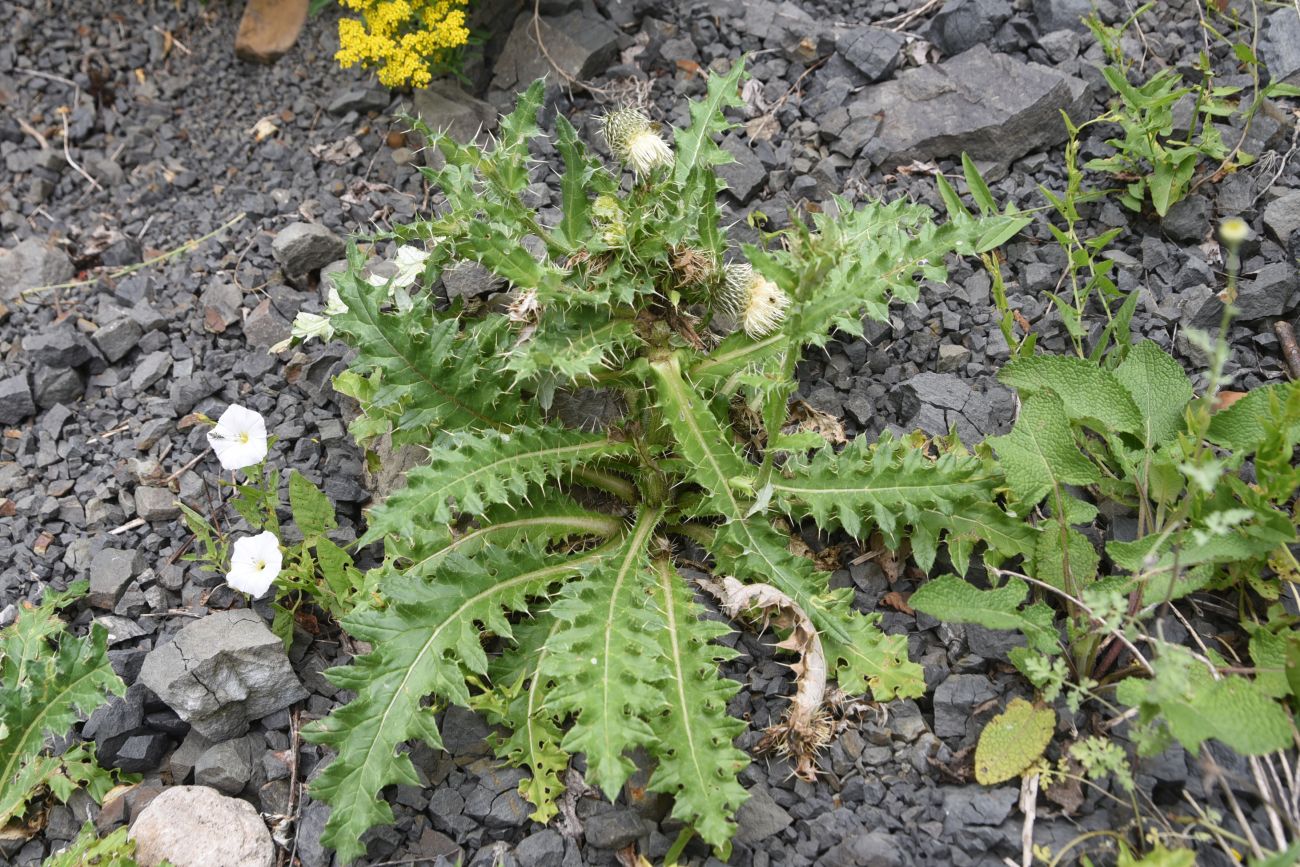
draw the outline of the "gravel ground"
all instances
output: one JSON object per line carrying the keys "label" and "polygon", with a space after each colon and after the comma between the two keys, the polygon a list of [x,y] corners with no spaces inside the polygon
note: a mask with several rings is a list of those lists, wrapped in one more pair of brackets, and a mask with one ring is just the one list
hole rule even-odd
{"label": "gravel ground", "polygon": [[[10,0],[9,38],[0,48],[0,228],[7,253],[0,262],[0,625],[25,601],[89,575],[104,589],[77,613],[78,630],[96,617],[111,628],[113,662],[132,690],[85,726],[104,762],[145,774],[145,786],[103,812],[83,798],[53,810],[41,836],[0,850],[7,864],[33,865],[91,816],[105,829],[134,817],[160,786],[193,779],[246,799],[268,816],[292,813],[287,845],[306,867],[333,863],[317,839],[328,809],[292,792],[323,761],[319,748],[293,741],[294,722],[323,716],[342,699],[320,673],[345,658],[339,634],[328,627],[299,637],[289,658],[309,697],[221,743],[205,740],[138,679],[146,656],[198,616],[237,605],[235,594],[178,558],[187,538],[172,501],[209,504],[218,467],[191,415],[239,402],[263,413],[278,441],[271,458],[322,483],[351,531],[371,493],[328,381],[344,362],[341,344],[270,355],[297,310],[321,308],[317,267],[339,257],[339,238],[415,217],[432,201],[411,163],[419,158],[395,117],[410,103],[334,66],[334,11],[312,21],[294,49],[273,67],[243,65],[230,52],[238,17],[233,3]],[[1013,62],[1026,87],[1077,80],[1068,100],[1089,115],[1102,110],[1101,48],[1073,22],[1090,6],[1077,0],[954,0],[907,23],[907,40],[871,29],[919,5],[841,0],[770,3],[609,0],[597,9],[559,0],[542,9],[596,35],[579,58],[602,85],[635,80],[659,120],[682,124],[682,97],[704,89],[696,70],[751,52],[750,104],[775,119],[761,135],[728,139],[740,162],[724,170],[739,235],[753,235],[743,218],[757,212],[779,228],[794,205],[818,206],[843,189],[851,198],[908,196],[940,207],[921,146],[917,166],[884,149],[904,109],[879,130],[870,113],[908,66],[950,58],[975,45],[970,75],[1006,75],[995,62]],[[795,780],[784,761],[760,758],[742,776],[750,791],[731,865],[992,865],[1020,857],[1018,787],[981,788],[970,780],[970,750],[985,720],[1027,687],[1005,661],[1013,636],[946,624],[883,607],[886,628],[906,634],[932,691],[926,698],[850,713],[815,785]],[[1294,104],[1263,112],[1245,134],[1245,150],[1272,158],[1200,191],[1158,224],[1106,202],[1090,208],[1087,232],[1124,227],[1111,249],[1121,290],[1140,292],[1133,330],[1170,348],[1194,370],[1182,327],[1216,324],[1220,264],[1209,236],[1218,217],[1241,214],[1256,228],[1243,260],[1245,316],[1233,327],[1230,373],[1241,391],[1284,376],[1271,320],[1294,315],[1299,296],[1300,159],[1285,160],[1295,142]],[[1009,353],[992,315],[988,275],[970,263],[956,263],[948,286],[928,286],[920,301],[867,328],[866,339],[837,341],[800,364],[801,393],[814,407],[842,416],[849,434],[955,426],[969,443],[1009,428],[1014,402],[993,376]],[[533,824],[514,790],[519,775],[491,761],[479,718],[452,708],[442,721],[448,752],[412,751],[429,786],[391,791],[398,823],[370,832],[367,863],[424,858],[410,863],[617,864],[614,848],[635,840],[647,858],[659,859],[677,834],[658,799],[610,805],[592,793],[575,800],[584,835]],[[1063,150],[1051,135],[1055,109],[996,127],[1009,94],[985,91],[985,165],[997,198],[1027,208],[1043,205],[1038,184],[1061,188]],[[1068,337],[1044,293],[1057,287],[1062,255],[1040,221],[1005,248],[1009,298],[1049,351],[1065,351]],[[748,661],[729,672],[745,685],[731,710],[753,723],[740,746],[752,747],[792,686],[763,637],[736,635]],[[1147,64],[1188,66],[1203,46],[1193,3],[1174,0],[1143,21]],[[1176,749],[1139,765],[1139,786],[1161,810],[1206,797],[1200,763]],[[1125,824],[1128,809],[1095,790],[1071,813],[1043,802],[1034,841],[1058,849],[1081,832]],[[892,583],[869,561],[835,573],[866,610],[918,583],[911,573]],[[470,72],[488,103],[505,106],[515,54],[506,46],[506,64],[471,64]],[[549,107],[590,128],[598,103],[554,89]],[[1247,83],[1222,44],[1210,49],[1224,84]],[[202,237],[194,249],[115,278],[109,275]],[[302,222],[324,227],[286,254],[286,229]],[[85,278],[85,284],[19,299],[21,288]],[[557,201],[553,174],[539,169],[535,195]],[[513,11],[498,15],[489,54],[499,51]],[[1100,134],[1084,142],[1084,157],[1104,153]],[[1128,12],[1104,0],[1099,7],[1112,20]],[[1300,68],[1284,44],[1270,56]],[[691,862],[717,864],[694,843]],[[1206,846],[1201,864],[1226,863]],[[807,539],[815,549],[844,540]]]}

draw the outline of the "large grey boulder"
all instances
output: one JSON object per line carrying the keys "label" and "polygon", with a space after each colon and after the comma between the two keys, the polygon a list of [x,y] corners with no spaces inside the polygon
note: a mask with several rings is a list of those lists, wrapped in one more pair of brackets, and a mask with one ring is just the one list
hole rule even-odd
{"label": "large grey boulder", "polygon": [[139,679],[198,732],[215,743],[245,734],[250,720],[256,720],[306,698],[308,694],[292,670],[283,645],[256,614],[245,609],[213,613],[182,628],[171,642],[155,648],[145,658]]}
{"label": "large grey boulder", "polygon": [[75,275],[75,269],[71,260],[62,250],[52,244],[31,237],[10,249],[0,249],[0,300],[14,300],[23,290],[70,281]]}
{"label": "large grey boulder", "polygon": [[156,867],[165,860],[177,867],[272,867],[275,860],[275,849],[270,833],[255,808],[247,802],[222,795],[213,789],[200,786],[177,786],[168,788],[152,800],[131,826],[128,836],[136,842],[136,859],[142,867]]}
{"label": "large grey boulder", "polygon": [[598,15],[582,10],[558,16],[538,16],[538,27],[534,29],[532,12],[526,9],[516,19],[496,68],[492,84],[495,90],[511,93],[525,88],[538,78],[546,76],[555,81],[558,76],[538,44],[538,32],[550,58],[567,78],[558,84],[575,86],[599,73],[613,61],[617,53],[618,32]]}
{"label": "large grey boulder", "polygon": [[865,89],[855,103],[864,117],[879,118],[879,129],[861,152],[872,164],[889,166],[968,153],[973,159],[1008,164],[1021,156],[1065,141],[1067,134],[1060,111],[1079,117],[1089,88],[1085,82],[1036,63],[1027,64],[979,45],[940,64],[923,66],[900,73],[892,80]]}

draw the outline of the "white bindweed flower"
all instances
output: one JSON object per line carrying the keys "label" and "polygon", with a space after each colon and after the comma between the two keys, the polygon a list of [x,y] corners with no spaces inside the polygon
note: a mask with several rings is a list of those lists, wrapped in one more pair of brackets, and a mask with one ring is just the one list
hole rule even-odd
{"label": "white bindweed flower", "polygon": [[637,175],[648,174],[657,168],[673,165],[673,154],[671,148],[658,133],[655,125],[640,111],[634,108],[623,108],[612,112],[604,118],[603,132],[612,153],[624,164],[630,166]]}
{"label": "white bindweed flower", "polygon": [[243,469],[261,462],[267,456],[268,446],[265,419],[257,412],[238,405],[231,405],[221,416],[213,429],[208,432],[207,437],[223,468],[229,470]]}
{"label": "white bindweed flower", "polygon": [[231,567],[226,576],[226,582],[235,589],[257,598],[266,593],[278,576],[282,566],[282,557],[279,541],[273,532],[266,531],[255,536],[246,536],[235,541],[231,557]]}
{"label": "white bindweed flower", "polygon": [[786,310],[791,303],[789,296],[772,281],[753,271],[752,266],[746,263],[734,263],[726,267],[724,288],[721,298],[725,311],[730,314],[750,337],[756,339],[766,336],[779,328],[785,317]]}

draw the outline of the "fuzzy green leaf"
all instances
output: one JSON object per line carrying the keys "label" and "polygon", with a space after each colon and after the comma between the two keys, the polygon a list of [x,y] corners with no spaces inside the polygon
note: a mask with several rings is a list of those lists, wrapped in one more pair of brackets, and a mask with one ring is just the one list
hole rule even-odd
{"label": "fuzzy green leaf", "polygon": [[1131,348],[1123,362],[1115,370],[1115,377],[1128,392],[1139,410],[1142,420],[1140,431],[1145,446],[1149,451],[1172,439],[1184,426],[1184,412],[1193,395],[1191,383],[1180,364],[1152,341],[1144,340]]}
{"label": "fuzzy green leaf", "polygon": [[852,589],[829,590],[829,575],[818,571],[808,559],[789,553],[785,539],[761,520],[734,521],[720,528],[710,548],[721,570],[752,583],[770,583],[791,598],[807,613],[822,638],[829,671],[846,693],[855,694],[870,691],[880,702],[897,697],[918,697],[925,692],[920,666],[908,660],[905,636],[883,634],[877,625],[878,615],[862,615],[852,609]]}
{"label": "fuzzy green leaf", "polygon": [[464,672],[486,675],[489,664],[479,636],[483,628],[509,640],[513,631],[505,614],[526,611],[529,597],[541,595],[588,569],[606,553],[601,549],[574,557],[548,555],[519,547],[509,551],[487,548],[472,560],[456,554],[449,557],[432,582],[392,573],[379,586],[388,608],[359,611],[343,621],[348,634],[375,648],[344,667],[330,669],[326,675],[335,686],[357,692],[353,701],[303,729],[306,740],[331,747],[338,753],[311,786],[313,797],[328,802],[333,808],[322,838],[347,863],[365,852],[360,837],[370,826],[394,822],[391,807],[378,796],[382,788],[391,784],[419,785],[419,779],[407,754],[396,751],[407,740],[420,739],[438,749],[442,745],[432,709],[423,705],[424,697],[433,695],[467,707],[470,703]]}
{"label": "fuzzy green leaf", "polygon": [[1104,434],[1115,431],[1134,433],[1142,428],[1142,417],[1129,392],[1112,372],[1085,359],[1071,356],[1036,355],[1012,360],[997,374],[1000,381],[1027,396],[1048,388],[1059,396],[1070,419],[1088,423]]}
{"label": "fuzzy green leaf", "polygon": [[409,537],[424,529],[449,523],[456,512],[481,516],[489,505],[505,503],[526,493],[530,486],[541,484],[578,466],[605,458],[631,454],[632,447],[607,435],[590,434],[554,427],[519,428],[510,433],[493,432],[449,434],[432,453],[430,463],[410,470],[405,484],[371,513],[369,528],[358,545],[364,545],[390,534]]}
{"label": "fuzzy green leaf", "polygon": [[320,536],[337,527],[334,507],[330,500],[312,483],[296,470],[292,470],[290,475],[289,484],[289,493],[291,509],[294,521],[301,533],[306,537]]}
{"label": "fuzzy green leaf", "polygon": [[[1057,588],[1073,592],[1088,585],[1096,576],[1099,564],[1099,557],[1091,542],[1080,532],[1069,527],[1064,530],[1066,540],[1063,545],[1061,526],[1055,523],[1044,528],[1038,536],[1034,560],[1036,571],[1033,576]],[[1068,556],[1070,583],[1066,581],[1066,566]]]}
{"label": "fuzzy green leaf", "polygon": [[1010,434],[990,438],[986,441],[998,452],[1009,483],[1018,500],[1027,506],[1035,504],[1061,484],[1089,484],[1101,481],[1100,471],[1079,450],[1070,427],[1062,399],[1052,391],[1043,391],[1027,397],[1022,404],[1020,414]]}
{"label": "fuzzy green leaf", "polygon": [[926,582],[909,597],[908,604],[915,609],[945,622],[972,623],[995,630],[1018,630],[1025,635],[1031,647],[1043,653],[1053,653],[1060,649],[1058,634],[1050,628],[1051,618],[1049,608],[1045,627],[1040,611],[1030,611],[1039,607],[1041,602],[1022,612],[1019,608],[1028,595],[1028,584],[1014,577],[998,588],[981,590],[954,575],[944,575]]}
{"label": "fuzzy green leaf", "polygon": [[[1268,434],[1269,407],[1274,399],[1284,406],[1294,391],[1300,390],[1300,380],[1252,389],[1246,396],[1238,400],[1226,409],[1214,414],[1211,420],[1208,438],[1213,442],[1231,449],[1240,454],[1250,453],[1258,448]],[[1293,438],[1300,435],[1300,418],[1290,419],[1290,434]]]}
{"label": "fuzzy green leaf", "polygon": [[983,785],[995,785],[1018,776],[1041,758],[1052,737],[1056,721],[1056,713],[1049,707],[1037,707],[1020,697],[1010,701],[1004,711],[990,720],[981,733],[976,748],[974,766],[976,781]]}
{"label": "fuzzy green leaf", "polygon": [[659,763],[648,784],[649,789],[674,796],[673,817],[691,825],[704,841],[714,847],[726,846],[735,830],[733,815],[749,795],[736,778],[749,762],[748,755],[732,746],[732,740],[747,728],[745,723],[728,715],[727,704],[739,689],[739,683],[719,676],[718,662],[737,656],[735,651],[712,642],[731,631],[726,625],[703,618],[703,609],[695,603],[686,585],[667,560],[657,559],[653,567],[656,577],[655,602],[662,615],[662,627],[657,633],[669,673],[661,688],[667,706],[659,735],[651,750]]}

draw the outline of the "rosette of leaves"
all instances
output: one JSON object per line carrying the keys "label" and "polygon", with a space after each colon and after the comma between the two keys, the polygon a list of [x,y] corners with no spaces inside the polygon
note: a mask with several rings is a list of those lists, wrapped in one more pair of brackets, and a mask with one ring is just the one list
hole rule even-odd
{"label": "rosette of leaves", "polygon": [[[336,286],[348,310],[331,323],[359,352],[337,385],[360,403],[354,435],[424,447],[428,456],[371,514],[362,545],[383,540],[386,556],[376,582],[379,605],[344,619],[345,630],[375,649],[327,676],[356,697],[305,733],[338,753],[312,785],[313,796],[334,806],[323,837],[346,860],[360,855],[364,830],[394,820],[381,788],[420,780],[402,745],[413,738],[441,747],[436,710],[448,703],[480,708],[505,729],[497,753],[531,774],[519,787],[540,822],[553,816],[570,756],[584,754],[587,781],[614,799],[634,769],[634,751],[654,761],[648,788],[673,797],[673,815],[724,852],[746,793],[736,777],[749,758],[731,743],[746,725],[726,712],[739,684],[719,676],[718,665],[736,654],[715,641],[730,628],[709,615],[676,563],[688,553],[740,581],[769,583],[799,608],[819,633],[830,676],[843,691],[883,700],[922,693],[921,668],[907,659],[905,637],[885,635],[811,559],[792,550],[784,519],[910,545],[928,569],[944,539],[959,570],[979,539],[1023,555],[1033,537],[994,506],[997,472],[953,442],[885,439],[842,449],[787,422],[801,347],[823,345],[837,331],[860,334],[863,315],[884,319],[890,300],[915,300],[920,279],[943,280],[945,256],[992,249],[1027,222],[1015,214],[968,216],[939,225],[928,208],[906,202],[836,203],[838,213],[796,224],[772,249],[728,246],[719,214],[717,166],[732,159],[714,140],[731,127],[723,111],[741,106],[739,63],[690,106],[690,125],[673,131],[673,161],[632,178],[595,157],[563,117],[556,117],[554,146],[563,164],[559,210],[533,208],[528,187],[554,170],[533,155],[543,83],[525,92],[489,150],[433,135],[446,166],[424,173],[443,198],[435,217],[395,230],[402,241],[429,247],[427,286],[441,269],[472,260],[505,281],[503,294],[480,305],[446,304],[433,292],[415,292],[410,310],[395,312],[386,291],[363,280],[364,256],[354,248]],[[719,322],[728,265],[741,257],[764,279],[749,282],[787,296],[780,325],[756,338]],[[575,416],[575,408],[594,403],[605,411]]]}

